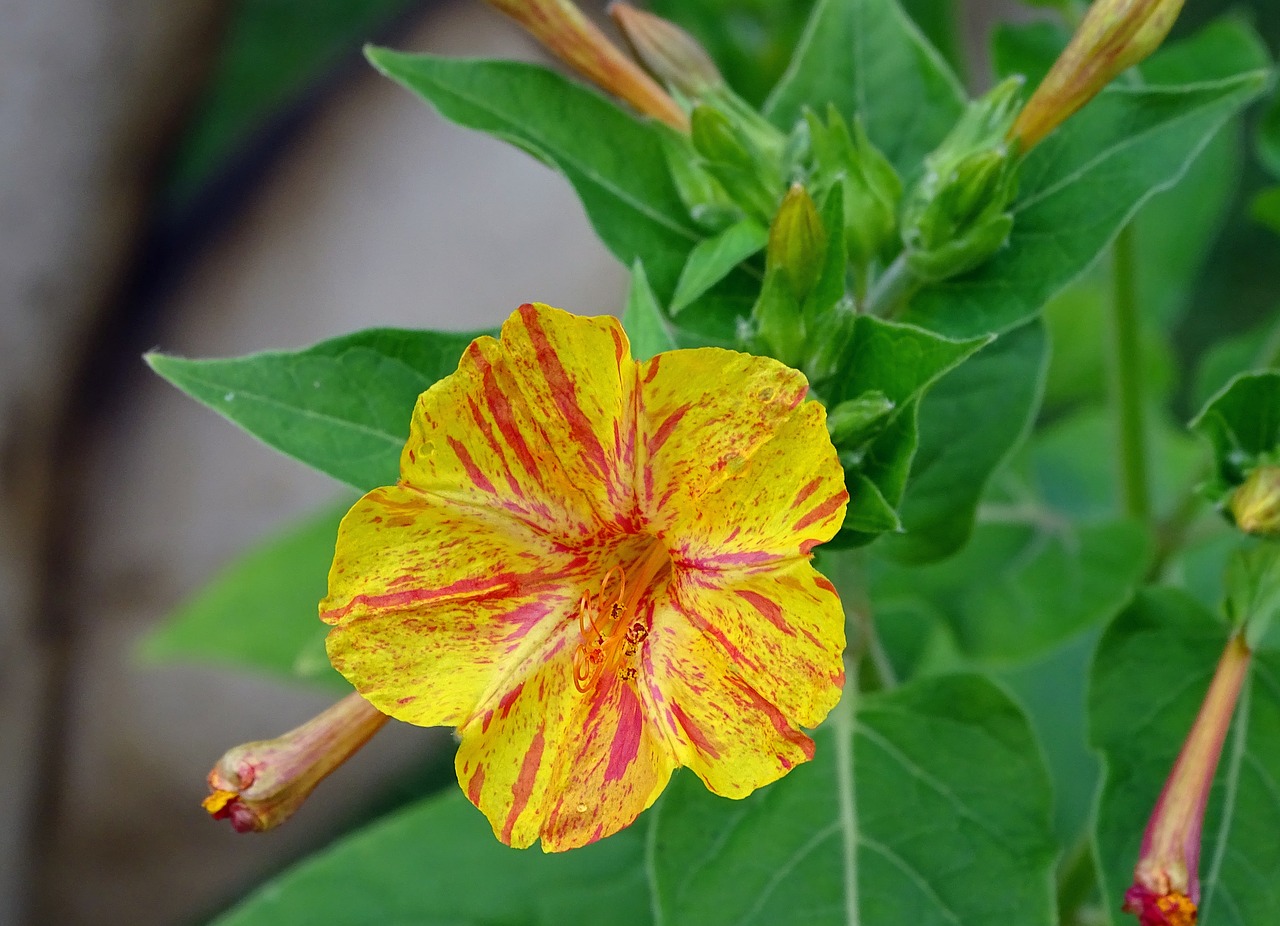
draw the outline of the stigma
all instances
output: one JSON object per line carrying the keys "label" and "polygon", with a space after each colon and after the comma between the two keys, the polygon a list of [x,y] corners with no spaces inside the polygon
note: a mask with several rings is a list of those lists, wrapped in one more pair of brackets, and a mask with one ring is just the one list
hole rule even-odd
{"label": "stigma", "polygon": [[575,689],[584,694],[594,689],[603,677],[616,675],[622,681],[633,682],[638,679],[641,650],[649,635],[649,626],[639,613],[641,601],[664,567],[670,564],[666,549],[654,541],[634,570],[634,579],[629,584],[626,570],[616,564],[605,573],[598,592],[585,591],[579,600],[577,619],[580,638],[573,652],[572,663]]}

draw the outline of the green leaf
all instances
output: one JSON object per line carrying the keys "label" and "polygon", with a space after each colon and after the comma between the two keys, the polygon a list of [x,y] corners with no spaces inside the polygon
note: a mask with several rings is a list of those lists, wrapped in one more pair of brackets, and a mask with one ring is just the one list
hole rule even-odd
{"label": "green leaf", "polygon": [[1009,521],[979,523],[965,549],[947,561],[927,566],[903,566],[876,560],[870,594],[877,603],[921,596],[949,620],[963,653],[985,665],[1020,662],[1040,656],[1084,630],[1109,620],[1127,601],[1144,576],[1153,550],[1145,529],[1133,522],[1114,521],[1085,525],[1053,520],[1050,512],[1008,512]]}
{"label": "green leaf", "polygon": [[1266,188],[1257,193],[1250,204],[1249,213],[1253,219],[1277,234],[1280,234],[1280,185]]}
{"label": "green leaf", "polygon": [[1267,370],[1275,367],[1280,360],[1280,312],[1273,319],[1251,330],[1217,342],[1201,356],[1193,382],[1190,398],[1193,407],[1202,407],[1238,373]]}
{"label": "green leaf", "polygon": [[1208,440],[1214,452],[1217,489],[1222,490],[1240,483],[1251,469],[1262,462],[1273,463],[1280,448],[1280,371],[1237,375],[1210,400],[1189,426]]}
{"label": "green leaf", "polygon": [[674,349],[676,345],[671,329],[651,288],[642,262],[638,260],[632,266],[631,280],[626,304],[621,320],[630,340],[633,357],[639,360],[646,360],[661,352]]}
{"label": "green leaf", "polygon": [[[851,340],[839,363],[837,376],[825,386],[829,407],[873,393],[891,400],[896,410],[885,416],[883,428],[861,455],[855,467],[847,469],[847,485],[851,498],[850,508],[837,543],[841,545],[859,545],[870,541],[877,532],[900,529],[897,515],[888,517],[901,501],[917,443],[917,404],[925,391],[989,342],[985,339],[952,340],[918,328],[862,315],[855,320]],[[863,492],[867,480],[876,487],[874,493]]]}
{"label": "green leaf", "polygon": [[998,78],[1004,78],[1017,73],[1026,77],[1027,86],[1033,88],[1042,81],[1069,40],[1069,35],[1058,23],[1049,21],[1036,21],[1028,23],[999,23],[993,32],[991,53],[993,67]]}
{"label": "green leaf", "polygon": [[845,118],[859,117],[873,143],[886,155],[907,184],[919,173],[923,159],[944,137],[962,113],[966,95],[947,64],[893,0],[819,0],[789,68],[765,104],[764,115],[785,131],[789,131],[807,106],[820,114],[831,102]]}
{"label": "green leaf", "polygon": [[962,72],[964,64],[962,46],[963,37],[960,25],[960,16],[955,0],[902,0],[901,6],[919,28],[930,45],[940,53],[954,72]]}
{"label": "green leaf", "polygon": [[[1262,92],[1271,77],[1268,69],[1257,66],[1255,46],[1242,42],[1229,60],[1246,66],[1233,76],[1174,86],[1136,87],[1113,85],[1030,152],[1022,166],[1020,194],[1013,208],[1015,225],[1006,248],[976,270],[923,290],[914,298],[905,319],[957,337],[1010,329],[1037,313],[1045,302],[1086,269],[1151,196],[1177,182],[1225,121]],[[1221,36],[1212,32],[1205,41],[1216,50]]]}
{"label": "green leaf", "polygon": [[246,551],[142,642],[142,654],[150,659],[216,661],[263,670],[287,677],[311,677],[345,688],[349,687],[330,667],[323,645],[328,628],[317,617],[317,606],[324,594],[339,521],[350,505],[344,504],[319,513]]}
{"label": "green leaf", "polygon": [[446,119],[510,142],[562,173],[575,189],[592,224],[604,244],[627,266],[641,258],[658,299],[669,303],[688,252],[704,236],[691,221],[671,179],[661,141],[665,125],[636,118],[602,96],[543,67],[521,63],[404,54],[373,47],[366,53],[376,68],[433,104]]}
{"label": "green leaf", "polygon": [[397,481],[399,456],[409,432],[410,418],[417,396],[436,381],[454,371],[465,347],[482,332],[466,333],[372,329],[324,342],[299,352],[267,352],[226,360],[192,360],[156,353],[145,356],[152,369],[175,386],[277,450],[362,491]]}
{"label": "green leaf", "polygon": [[769,235],[768,229],[750,219],[743,219],[713,237],[700,241],[691,251],[677,283],[671,306],[673,316],[702,296],[716,284],[722,280],[743,261],[765,248]]}
{"label": "green leaf", "polygon": [[1055,852],[1050,837],[1051,792],[1038,748],[1022,713],[997,687],[977,676],[953,676],[915,681],[890,692],[861,697],[855,712],[849,703],[838,707],[817,737],[816,759],[741,802],[712,797],[692,775],[683,774],[671,784],[651,826],[652,897],[658,921],[667,926],[845,926],[850,923],[932,926],[1046,926],[1054,921],[1051,876]]}
{"label": "green leaf", "polygon": [[[1108,630],[1099,645],[1091,676],[1089,700],[1091,742],[1104,758],[1105,777],[1097,808],[1096,845],[1104,907],[1115,910],[1132,877],[1146,823],[1196,714],[1228,635],[1226,626],[1185,594],[1171,589],[1154,589],[1139,596]],[[1280,901],[1280,775],[1280,665],[1274,655],[1257,654],[1218,768],[1203,827],[1200,859],[1201,899],[1200,922],[1217,926],[1250,926],[1271,921]]]}
{"label": "green leaf", "polygon": [[899,511],[907,533],[885,538],[883,552],[904,562],[918,563],[938,559],[959,550],[970,534],[977,505],[989,478],[1027,431],[1038,405],[1049,350],[1042,323],[1036,322],[1005,334],[932,387],[920,410],[920,440],[905,501]]}
{"label": "green leaf", "polygon": [[830,389],[829,403],[834,404],[875,391],[882,393],[901,407],[921,395],[932,385],[992,341],[989,337],[954,339],[945,337],[915,326],[893,322],[861,314],[856,320],[853,335],[839,364],[839,373]]}
{"label": "green leaf", "polygon": [[604,921],[620,926],[648,926],[651,922],[643,865],[643,838],[637,827],[591,846],[558,855],[506,848],[496,840],[483,816],[453,787],[448,792],[413,805],[341,841],[274,879],[216,922],[215,926],[470,926],[510,924],[525,926],[595,926]]}
{"label": "green leaf", "polygon": [[860,472],[850,474],[847,484],[850,498],[841,530],[868,535],[900,530],[901,524],[894,507],[885,497],[875,482]]}
{"label": "green leaf", "polygon": [[1274,177],[1280,178],[1280,93],[1274,93],[1258,126],[1257,143],[1258,158]]}

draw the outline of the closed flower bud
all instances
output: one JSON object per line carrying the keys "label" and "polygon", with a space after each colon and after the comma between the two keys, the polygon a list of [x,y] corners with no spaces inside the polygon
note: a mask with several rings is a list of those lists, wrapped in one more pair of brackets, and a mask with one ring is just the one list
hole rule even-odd
{"label": "closed flower bud", "polygon": [[1005,138],[1016,111],[1021,78],[1009,78],[973,104],[941,145],[925,159],[925,172],[904,205],[902,231],[908,266],[921,280],[936,281],[962,273],[986,261],[1004,244],[1012,227],[1012,216],[1006,211],[1017,191],[1017,162]]}
{"label": "closed flower bud", "polygon": [[829,105],[825,124],[812,112],[806,113],[812,152],[817,170],[817,178],[823,189],[841,179],[846,242],[850,261],[864,269],[883,252],[897,229],[897,211],[902,192],[901,182],[889,161],[871,142],[860,122],[855,120],[852,133],[836,108]]}
{"label": "closed flower bud", "polygon": [[732,118],[716,106],[701,104],[694,108],[691,117],[691,136],[694,147],[704,160],[706,169],[719,183],[731,200],[748,216],[765,225],[774,215],[783,186],[777,156],[761,146],[756,138],[739,120]]}
{"label": "closed flower bud", "polygon": [[771,225],[766,253],[766,272],[783,274],[797,303],[802,304],[818,281],[826,258],[827,235],[817,208],[802,184],[794,183],[784,198]]}
{"label": "closed flower bud", "polygon": [[1121,72],[1145,59],[1160,46],[1180,12],[1184,0],[1095,0],[1069,43],[1019,116],[1010,133],[1025,153],[1090,100]]}
{"label": "closed flower bud", "polygon": [[202,806],[215,819],[228,819],[237,832],[264,832],[277,826],[293,815],[317,785],[362,746],[384,725],[388,718],[358,694],[351,694],[313,719],[276,739],[254,742],[235,747],[223,755],[208,775],[210,791]]}
{"label": "closed flower bud", "polygon": [[681,131],[687,131],[689,121],[684,111],[651,77],[614,44],[569,0],[487,0],[489,4],[517,21],[554,55],[602,89],[625,101],[641,113],[651,116]]}
{"label": "closed flower bud", "polygon": [[1280,466],[1262,466],[1253,470],[1230,497],[1229,510],[1238,528],[1243,532],[1268,537],[1280,537]]}
{"label": "closed flower bud", "polygon": [[895,407],[895,403],[881,391],[870,391],[854,399],[843,401],[828,410],[827,421],[828,432],[838,449],[857,448],[879,432]]}
{"label": "closed flower bud", "polygon": [[619,28],[635,56],[649,73],[687,97],[696,98],[724,86],[724,81],[710,57],[694,38],[674,23],[621,2],[616,2],[609,5],[608,12]]}
{"label": "closed flower bud", "polygon": [[1201,893],[1198,874],[1203,816],[1223,745],[1248,669],[1252,653],[1239,633],[1229,640],[1201,707],[1161,793],[1145,831],[1133,883],[1124,898],[1124,910],[1136,916],[1142,926],[1194,926]]}

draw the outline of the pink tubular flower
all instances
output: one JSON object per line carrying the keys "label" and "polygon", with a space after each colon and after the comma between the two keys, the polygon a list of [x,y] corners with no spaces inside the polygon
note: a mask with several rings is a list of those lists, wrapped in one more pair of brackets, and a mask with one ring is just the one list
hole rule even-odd
{"label": "pink tubular flower", "polygon": [[1198,872],[1203,816],[1223,745],[1252,656],[1242,633],[1230,639],[1195,721],[1161,793],[1145,831],[1133,884],[1125,895],[1124,910],[1135,915],[1142,926],[1193,926],[1197,920],[1200,889]]}

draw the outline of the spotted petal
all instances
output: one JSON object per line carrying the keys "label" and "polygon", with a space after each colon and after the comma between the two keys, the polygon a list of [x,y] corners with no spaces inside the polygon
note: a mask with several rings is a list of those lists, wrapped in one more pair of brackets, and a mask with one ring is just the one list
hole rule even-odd
{"label": "spotted petal", "polygon": [[543,305],[525,305],[506,321],[499,341],[486,337],[475,340],[464,354],[456,373],[439,381],[420,397],[401,461],[401,481],[425,491],[477,505],[499,508],[566,539],[589,537],[601,524],[615,521],[619,511],[633,508],[630,474],[633,430],[631,405],[635,370],[627,340],[615,318],[579,318]]}
{"label": "spotted petal", "polygon": [[825,409],[815,402],[804,403],[779,422],[772,436],[747,457],[733,479],[724,480],[694,505],[670,505],[658,513],[658,532],[668,540],[677,558],[688,565],[712,571],[767,565],[784,559],[807,556],[813,547],[834,537],[843,520],[848,500],[842,469],[827,433]]}
{"label": "spotted petal", "polygon": [[540,837],[544,851],[559,851],[588,844],[626,827],[655,800],[668,781],[676,758],[658,730],[648,721],[633,687],[612,676],[583,697],[574,687],[568,651],[562,651],[528,679],[461,729],[462,743],[456,758],[457,775],[472,802],[487,815],[499,840],[516,847],[527,847]]}
{"label": "spotted petal", "polygon": [[321,617],[333,626],[327,646],[333,664],[374,706],[396,718],[420,725],[458,724],[466,721],[488,692],[568,634],[572,614],[587,576],[600,568],[592,555],[566,551],[513,518],[466,506],[400,486],[373,490],[353,507],[341,524],[326,598],[321,604]]}
{"label": "spotted petal", "polygon": [[753,454],[774,437],[806,395],[807,383],[803,375],[774,360],[713,348],[665,352],[640,365],[637,479],[641,508],[648,526],[661,528],[670,511],[703,504],[704,497],[727,480],[740,474]]}
{"label": "spotted petal", "polygon": [[682,765],[689,765],[715,792],[739,798],[783,775],[795,765],[813,757],[813,743],[799,728],[817,726],[838,701],[844,681],[841,653],[845,644],[842,611],[833,587],[804,560],[789,562],[771,572],[737,576],[726,584],[708,581],[706,574],[681,570],[675,579],[666,611],[655,616],[645,667],[654,716],[662,718]]}

